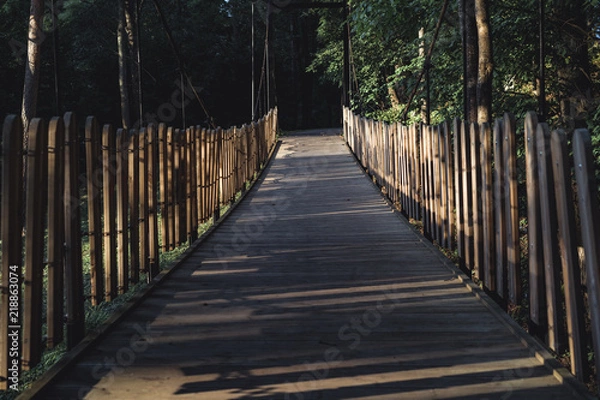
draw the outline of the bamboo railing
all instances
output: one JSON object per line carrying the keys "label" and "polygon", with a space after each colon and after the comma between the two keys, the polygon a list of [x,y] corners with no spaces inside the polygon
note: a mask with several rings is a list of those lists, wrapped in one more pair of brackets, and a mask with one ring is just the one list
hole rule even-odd
{"label": "bamboo railing", "polygon": [[[567,138],[563,130],[551,131],[546,123],[538,123],[536,113],[527,113],[522,130],[518,131],[514,118],[510,113],[491,124],[469,124],[459,120],[435,126],[388,124],[364,118],[344,109],[344,138],[360,163],[393,202],[397,204],[406,216],[422,224],[423,233],[440,246],[456,253],[460,266],[508,309],[524,304],[528,310],[528,330],[543,340],[557,354],[569,353],[571,372],[580,380],[589,379],[588,348],[593,348],[596,355],[600,353],[600,214],[590,132],[581,129],[574,132],[572,149],[567,148]],[[517,141],[522,142],[523,154],[518,156]],[[596,357],[596,371],[600,375],[600,357]],[[527,265],[520,258],[527,254]]]}
{"label": "bamboo railing", "polygon": [[[275,144],[277,127],[277,109],[273,109],[257,122],[237,128],[208,130],[198,126],[180,129],[161,124],[128,131],[107,125],[100,127],[95,117],[88,117],[81,132],[72,113],[46,121],[35,118],[30,124],[24,149],[21,119],[13,115],[5,118],[2,134],[0,209],[1,260],[0,327],[0,389],[6,389],[19,380],[21,370],[28,370],[40,362],[44,350],[65,341],[68,350],[79,343],[85,335],[85,303],[88,299],[92,305],[113,300],[142,279],[149,281],[159,274],[159,254],[198,239],[200,225],[219,218],[221,207],[233,202],[237,193],[247,189],[247,185],[266,162]],[[89,246],[89,272],[84,271],[82,244],[84,237]],[[89,274],[89,285],[84,286],[84,274]]]}

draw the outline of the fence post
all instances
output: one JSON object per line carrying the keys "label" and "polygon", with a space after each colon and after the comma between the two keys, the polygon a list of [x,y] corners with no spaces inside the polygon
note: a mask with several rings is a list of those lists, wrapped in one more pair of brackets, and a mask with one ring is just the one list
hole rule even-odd
{"label": "fence post", "polygon": [[471,204],[473,227],[472,226],[473,246],[473,252],[472,267],[476,273],[477,278],[482,281],[485,279],[483,265],[483,250],[484,244],[482,238],[482,219],[481,202],[482,198],[480,189],[481,187],[481,173],[482,167],[480,163],[480,138],[481,132],[479,124],[473,122],[470,127],[471,139],[470,137],[471,175]]}
{"label": "fence post", "polygon": [[127,131],[119,128],[117,132],[115,153],[116,169],[116,188],[117,208],[116,212],[117,216],[117,247],[118,269],[118,294],[123,294],[129,289],[129,259],[128,236],[128,201],[129,194],[127,186],[128,177],[127,164],[128,157],[127,148]]}
{"label": "fence post", "polygon": [[133,128],[129,133],[129,158],[128,162],[129,178],[128,184],[129,192],[130,231],[129,235],[130,241],[130,258],[131,282],[135,283],[139,282],[140,274],[140,242],[139,231],[137,227],[139,219],[139,183],[140,179],[139,172],[139,137]]}
{"label": "fence post", "polygon": [[75,117],[71,112],[64,114],[65,134],[65,145],[64,172],[65,180],[64,189],[65,207],[64,211],[65,223],[65,283],[66,293],[65,297],[67,318],[66,323],[66,329],[67,349],[69,350],[83,339],[85,332],[84,296],[82,262],[81,241],[81,219],[80,214],[79,179],[79,144]]}
{"label": "fence post", "polygon": [[[597,198],[598,188],[596,182],[594,167],[594,159],[590,134],[586,129],[579,129],[574,132],[573,143],[573,148],[578,189],[578,201],[581,218],[583,246],[585,250],[586,282],[590,315],[590,320],[594,350],[596,355],[600,354],[600,272],[599,268],[600,262],[600,211]],[[596,380],[600,383],[600,356],[595,356],[596,368]]]}
{"label": "fence post", "polygon": [[461,209],[463,215],[462,224],[464,235],[464,265],[472,274],[473,264],[473,221],[472,198],[472,183],[471,176],[472,172],[471,167],[470,142],[471,138],[469,126],[469,122],[463,121],[460,128],[461,138],[462,170],[462,197],[463,203]]}
{"label": "fence post", "polygon": [[157,213],[158,215],[157,205],[158,175],[156,170],[157,162],[157,132],[155,124],[151,124],[146,128],[147,140],[147,148],[146,152],[147,164],[147,179],[146,184],[147,202],[147,213],[148,251],[148,281],[152,280],[158,274],[160,269],[159,262],[158,220]]}
{"label": "fence post", "polygon": [[504,136],[503,151],[505,171],[505,188],[506,200],[505,204],[506,214],[507,261],[507,274],[508,296],[509,302],[515,305],[519,305],[521,300],[521,293],[520,248],[519,231],[517,166],[516,131],[515,120],[512,114],[506,113],[504,117]]}
{"label": "fence post", "polygon": [[456,244],[458,257],[460,264],[464,262],[465,247],[463,211],[463,196],[462,189],[463,183],[462,164],[462,160],[464,156],[462,152],[462,137],[461,132],[462,122],[457,118],[453,120],[454,142],[454,165],[455,183],[454,181],[455,194],[456,226]]}
{"label": "fence post", "polygon": [[63,340],[64,294],[63,276],[64,268],[64,256],[63,251],[64,247],[64,220],[63,211],[64,205],[63,200],[64,186],[63,160],[64,144],[64,124],[61,118],[56,117],[51,120],[48,131],[48,233],[47,308],[47,348],[53,348]]}
{"label": "fence post", "polygon": [[23,323],[22,327],[23,335],[23,370],[29,370],[41,361],[42,350],[42,303],[44,248],[44,219],[46,203],[45,199],[47,172],[45,141],[47,137],[47,130],[43,120],[36,118],[30,122],[28,131],[27,166],[25,187],[26,191],[25,205],[26,209],[25,232],[25,259],[23,313]]}
{"label": "fence post", "polygon": [[492,136],[492,130],[489,123],[483,123],[480,128],[480,156],[482,169],[481,178],[482,213],[483,257],[483,276],[485,286],[493,293],[496,289],[496,267],[495,263],[496,243],[494,239],[494,199],[492,169],[492,146],[491,142]]}
{"label": "fence post", "polygon": [[[2,136],[2,187],[1,220],[2,274],[0,297],[0,390],[6,390],[11,384],[9,377],[20,375],[20,360],[16,359],[9,354],[10,345],[8,339],[8,334],[21,325],[22,319],[22,313],[18,313],[19,318],[10,315],[11,308],[10,297],[11,292],[21,297],[22,271],[23,262],[22,257],[22,226],[23,206],[22,202],[23,196],[22,190],[23,156],[22,150],[23,132],[20,116],[14,115],[9,115],[4,120]],[[13,366],[13,361],[16,362],[16,375],[8,369]]]}
{"label": "fence post", "polygon": [[115,172],[116,172],[114,148],[114,131],[112,125],[106,125],[103,127],[102,144],[103,176],[103,201],[104,211],[103,215],[104,239],[104,252],[105,264],[104,274],[105,280],[105,301],[111,301],[116,297],[117,289],[117,266],[116,262],[115,213],[116,206],[115,189]]}
{"label": "fence post", "polygon": [[506,299],[507,286],[506,285],[506,226],[505,209],[506,197],[505,190],[504,157],[503,144],[504,122],[501,118],[495,121],[493,132],[494,154],[494,168],[493,172],[494,192],[494,208],[495,244],[496,252],[495,256],[496,276],[496,292],[501,299]]}
{"label": "fence post", "polygon": [[558,211],[559,247],[561,253],[568,335],[571,364],[571,371],[578,379],[582,381],[588,377],[585,343],[584,338],[585,332],[583,310],[583,303],[581,283],[581,274],[578,263],[573,202],[571,191],[571,171],[567,148],[566,136],[563,130],[553,131],[551,138],[551,146],[557,210]]}
{"label": "fence post", "polygon": [[560,259],[557,243],[557,224],[555,195],[553,189],[554,182],[550,147],[550,133],[547,123],[538,123],[536,137],[536,151],[538,158],[538,170],[540,197],[540,212],[543,250],[544,273],[546,292],[546,309],[548,325],[548,346],[557,353],[563,352],[566,334],[564,327],[564,320],[562,310],[560,275],[559,269]]}
{"label": "fence post", "polygon": [[102,300],[103,295],[102,250],[101,195],[102,183],[102,173],[99,134],[97,120],[93,117],[86,118],[85,137],[86,165],[86,179],[88,210],[88,230],[90,262],[91,305],[98,305]]}
{"label": "fence post", "polygon": [[146,128],[141,128],[136,131],[139,136],[139,186],[137,189],[139,193],[139,217],[138,222],[140,254],[141,271],[147,274],[146,278],[147,282],[151,280],[149,267],[149,248],[148,209],[148,156],[147,135]]}
{"label": "fence post", "polygon": [[542,337],[545,323],[545,295],[542,245],[541,214],[538,167],[538,158],[536,154],[536,136],[538,120],[536,113],[530,112],[526,114],[524,131],[525,137],[526,167],[527,205],[527,218],[528,224],[527,235],[528,239],[529,279],[530,332]]}

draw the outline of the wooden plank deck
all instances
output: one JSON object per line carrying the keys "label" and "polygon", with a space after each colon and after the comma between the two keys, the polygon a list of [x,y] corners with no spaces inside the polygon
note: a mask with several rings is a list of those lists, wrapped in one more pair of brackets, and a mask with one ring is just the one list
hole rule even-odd
{"label": "wooden plank deck", "polygon": [[571,385],[561,384],[512,331],[514,327],[491,308],[486,299],[478,299],[447,264],[443,257],[386,204],[375,188],[363,174],[335,131],[315,131],[286,136],[262,181],[218,229],[134,311],[59,380],[40,393],[43,399],[327,399],[583,399]]}

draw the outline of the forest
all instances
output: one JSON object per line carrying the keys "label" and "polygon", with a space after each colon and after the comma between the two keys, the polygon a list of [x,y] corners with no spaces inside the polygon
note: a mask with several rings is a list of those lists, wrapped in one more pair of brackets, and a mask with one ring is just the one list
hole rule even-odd
{"label": "forest", "polygon": [[[0,7],[1,35],[5,56],[0,59],[0,109],[4,114],[18,113],[23,102],[29,15],[37,2],[40,30],[35,41],[40,49],[35,115],[45,117],[71,110],[81,116],[95,114],[100,120],[125,125],[155,121],[227,126],[245,123],[262,107],[278,104],[284,129],[340,125],[344,70],[344,30],[348,30],[348,83],[353,108],[369,116],[391,121],[402,119],[412,121],[422,118],[427,103],[432,124],[456,116],[475,121],[479,91],[487,93],[488,120],[509,110],[521,117],[527,110],[536,110],[552,124],[571,128],[586,125],[599,137],[597,101],[599,67],[598,32],[600,9],[597,0],[506,0],[495,2],[484,0],[435,1],[431,0],[348,0],[346,13],[341,7],[310,6],[309,2],[293,0],[159,0],[121,0],[114,2],[71,0],[35,0],[31,2],[5,0]],[[488,44],[484,52],[478,16],[486,21]],[[487,68],[485,82],[478,80],[477,68]]]}

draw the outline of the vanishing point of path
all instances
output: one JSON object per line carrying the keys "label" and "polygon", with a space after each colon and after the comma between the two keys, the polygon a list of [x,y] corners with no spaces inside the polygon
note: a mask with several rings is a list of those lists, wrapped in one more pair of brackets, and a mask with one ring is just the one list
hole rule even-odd
{"label": "vanishing point of path", "polygon": [[470,292],[437,250],[423,240],[401,217],[394,213],[360,169],[336,131],[314,131],[285,136],[264,178],[221,226],[147,298],[56,383],[41,393],[45,399],[267,399],[567,399],[580,398],[569,386],[561,384],[511,330],[511,324],[490,306]]}

